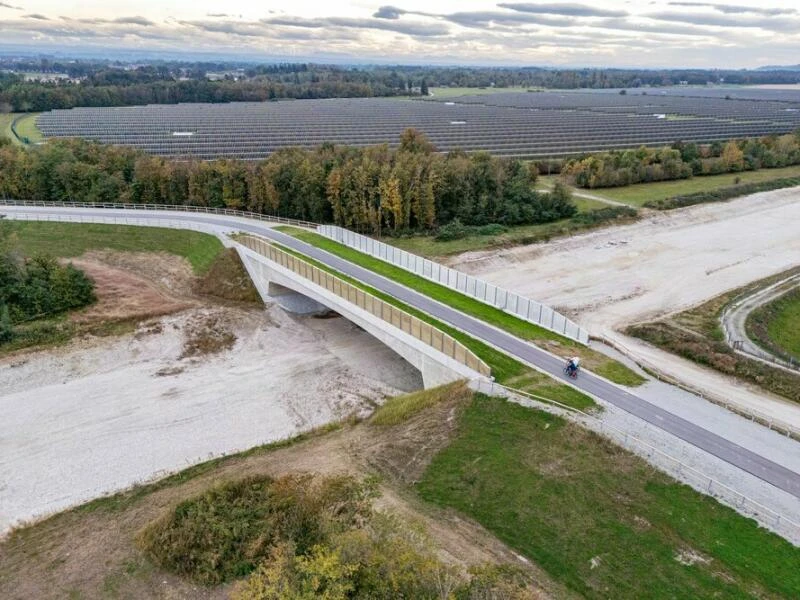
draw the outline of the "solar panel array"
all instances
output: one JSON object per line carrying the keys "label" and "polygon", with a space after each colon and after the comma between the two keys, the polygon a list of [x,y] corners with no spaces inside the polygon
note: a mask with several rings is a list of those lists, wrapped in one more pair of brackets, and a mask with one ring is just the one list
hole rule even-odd
{"label": "solar panel array", "polygon": [[800,128],[800,94],[784,94],[778,100],[766,93],[763,98],[731,99],[718,96],[693,97],[653,92],[645,96],[638,93],[539,92],[535,93],[501,93],[445,99],[431,98],[423,100],[380,98],[309,100],[253,103],[153,105],[133,107],[83,108],[50,111],[38,117],[38,126],[46,137],[83,137],[106,143],[134,146],[152,154],[176,158],[214,159],[219,158],[261,159],[284,147],[315,147],[325,142],[361,146],[385,143],[396,144],[405,128],[414,127],[424,132],[441,152],[460,149],[470,152],[484,150],[497,155],[531,158],[560,157],[617,148],[670,144],[677,140],[701,142],[787,133]]}

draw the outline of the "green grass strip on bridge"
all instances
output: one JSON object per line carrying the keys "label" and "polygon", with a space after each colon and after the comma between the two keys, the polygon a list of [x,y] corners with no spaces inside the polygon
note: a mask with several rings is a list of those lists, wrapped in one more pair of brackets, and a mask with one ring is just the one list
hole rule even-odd
{"label": "green grass strip on bridge", "polygon": [[557,355],[564,357],[578,355],[589,370],[615,383],[631,387],[641,385],[645,379],[623,364],[576,341],[519,318],[506,312],[415,274],[315,233],[288,226],[280,226],[275,229],[401,284],[468,315],[479,319],[524,340],[530,341]]}
{"label": "green grass strip on bridge", "polygon": [[580,410],[599,409],[598,405],[589,396],[538,371],[514,359],[503,352],[476,339],[455,328],[448,325],[398,300],[394,297],[373,288],[300,252],[274,242],[269,242],[282,250],[297,257],[322,270],[332,274],[346,282],[412,315],[449,335],[468,348],[491,367],[495,381],[509,387],[550,399]]}

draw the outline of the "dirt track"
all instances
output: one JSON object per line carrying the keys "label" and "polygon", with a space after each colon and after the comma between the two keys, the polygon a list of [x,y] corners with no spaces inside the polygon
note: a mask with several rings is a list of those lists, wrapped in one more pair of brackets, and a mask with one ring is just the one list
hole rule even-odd
{"label": "dirt track", "polygon": [[451,260],[451,266],[480,276],[492,282],[562,309],[596,335],[602,334],[620,341],[664,370],[744,405],[758,404],[759,408],[800,425],[800,408],[773,397],[747,389],[720,375],[620,335],[617,330],[627,324],[649,320],[688,308],[723,292],[785,270],[800,264],[800,187],[757,194],[725,203],[703,205],[683,210],[651,214],[648,218],[630,225],[602,230],[549,243],[514,248],[504,251],[466,253]]}

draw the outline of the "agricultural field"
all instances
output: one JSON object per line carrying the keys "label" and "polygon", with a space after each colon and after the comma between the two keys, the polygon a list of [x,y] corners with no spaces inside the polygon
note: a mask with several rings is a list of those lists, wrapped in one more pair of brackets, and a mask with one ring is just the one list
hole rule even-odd
{"label": "agricultural field", "polygon": [[153,154],[169,157],[260,159],[281,148],[297,146],[314,147],[326,142],[360,146],[386,143],[395,144],[403,131],[411,126],[424,132],[441,152],[462,149],[469,152],[486,151],[496,155],[531,158],[560,157],[611,149],[670,144],[676,141],[701,142],[788,133],[800,127],[800,94],[791,91],[751,90],[747,99],[689,95],[592,92],[503,92],[484,94],[434,96],[419,100],[372,98],[286,101],[258,103],[154,105],[133,107],[83,108],[50,111],[38,117],[37,124],[46,137],[83,137],[106,143],[131,145]]}

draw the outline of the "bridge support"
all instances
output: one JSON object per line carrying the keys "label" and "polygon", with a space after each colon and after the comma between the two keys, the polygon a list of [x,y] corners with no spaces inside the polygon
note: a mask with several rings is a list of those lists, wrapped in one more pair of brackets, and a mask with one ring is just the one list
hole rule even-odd
{"label": "bridge support", "polygon": [[306,279],[271,262],[264,257],[240,245],[235,245],[246,269],[264,301],[277,303],[287,311],[302,314],[312,314],[332,310],[346,318],[383,343],[420,371],[425,389],[463,379],[472,379],[479,375],[463,364],[436,350],[427,344],[392,326],[381,319]]}

